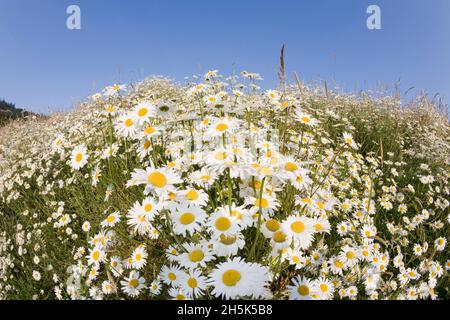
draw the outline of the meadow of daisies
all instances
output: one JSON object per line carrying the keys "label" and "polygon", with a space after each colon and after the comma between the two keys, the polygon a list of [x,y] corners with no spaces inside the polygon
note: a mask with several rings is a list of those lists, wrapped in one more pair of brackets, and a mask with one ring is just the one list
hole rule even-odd
{"label": "meadow of daisies", "polygon": [[450,125],[447,117],[440,114],[428,99],[420,96],[405,107],[396,96],[371,97],[363,93],[355,95],[330,92],[321,87],[304,85],[299,81],[283,82],[277,90],[262,90],[259,74],[244,72],[240,76],[222,77],[214,70],[204,76],[180,85],[162,78],[150,78],[140,83],[107,87],[70,113],[15,121],[0,129],[0,299],[416,299],[450,299],[450,171]]}

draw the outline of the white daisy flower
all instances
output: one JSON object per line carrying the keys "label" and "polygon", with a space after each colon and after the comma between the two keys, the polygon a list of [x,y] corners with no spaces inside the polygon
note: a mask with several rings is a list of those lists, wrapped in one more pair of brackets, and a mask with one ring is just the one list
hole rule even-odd
{"label": "white daisy flower", "polygon": [[293,279],[292,278],[293,285],[288,286],[287,288],[289,295],[290,300],[314,300],[313,294],[317,294],[318,291],[315,283],[306,278],[299,276]]}
{"label": "white daisy flower", "polygon": [[134,117],[138,124],[143,124],[143,123],[148,121],[150,118],[155,116],[156,112],[155,106],[150,102],[148,101],[144,101],[140,103],[133,109]]}
{"label": "white daisy flower", "polygon": [[144,170],[140,169],[135,169],[131,175],[131,179],[135,184],[140,185],[145,185],[145,193],[155,192],[158,195],[162,193],[166,193],[169,191],[175,191],[175,184],[178,184],[182,182],[178,175],[170,170],[165,168],[161,168],[157,169],[153,167],[149,167]]}
{"label": "white daisy flower", "polygon": [[267,286],[270,279],[269,269],[257,263],[249,263],[245,262],[239,258],[234,258],[234,259],[217,265],[214,270],[210,273],[209,278],[210,283],[213,288],[211,293],[218,298],[223,297],[227,299],[235,299],[247,297],[256,299],[266,297],[269,293]]}
{"label": "white daisy flower", "polygon": [[71,153],[70,160],[70,166],[75,170],[79,170],[84,167],[87,163],[89,158],[89,156],[87,153],[87,148],[83,145],[81,145],[74,148]]}
{"label": "white daisy flower", "polygon": [[206,267],[206,263],[212,260],[213,256],[210,250],[207,245],[201,244],[189,243],[183,245],[185,252],[179,254],[177,259],[180,265],[188,269],[193,269],[199,267]]}
{"label": "white daisy flower", "polygon": [[88,265],[90,265],[99,266],[100,264],[101,263],[105,261],[106,255],[102,245],[98,244],[93,248],[89,250],[89,254],[86,258],[88,259]]}
{"label": "white daisy flower", "polygon": [[119,212],[113,212],[104,220],[101,222],[101,226],[104,228],[109,227],[114,227],[119,221],[120,223],[120,216],[121,216]]}
{"label": "white daisy flower", "polygon": [[185,292],[188,298],[200,298],[204,294],[204,290],[206,289],[208,285],[206,277],[202,276],[201,271],[197,270],[191,270],[187,273],[182,273],[178,284],[182,291]]}
{"label": "white daisy flower", "polygon": [[281,227],[282,230],[288,237],[292,242],[295,247],[302,249],[307,249],[311,245],[313,240],[314,240],[313,236],[315,232],[313,222],[310,218],[302,216],[290,216],[282,222]]}
{"label": "white daisy flower", "polygon": [[199,207],[195,206],[183,205],[175,205],[172,209],[170,213],[170,217],[173,225],[173,232],[176,234],[186,235],[189,234],[191,235],[201,230],[205,221],[206,217],[206,213]]}
{"label": "white daisy flower", "polygon": [[120,281],[121,286],[122,284],[122,289],[128,296],[132,297],[136,297],[140,295],[141,294],[141,290],[145,288],[145,279],[142,277],[140,277],[139,272],[133,271],[131,271],[128,277],[127,276],[124,280]]}

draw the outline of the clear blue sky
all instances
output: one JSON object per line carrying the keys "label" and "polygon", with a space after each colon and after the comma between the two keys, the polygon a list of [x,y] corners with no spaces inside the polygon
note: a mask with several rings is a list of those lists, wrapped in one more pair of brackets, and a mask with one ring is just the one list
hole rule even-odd
{"label": "clear blue sky", "polygon": [[[22,107],[41,112],[66,110],[88,95],[111,83],[135,81],[152,74],[166,75],[181,81],[184,77],[218,68],[224,74],[247,70],[261,73],[266,80],[265,86],[276,85],[279,51],[283,43],[287,45],[286,57],[288,72],[297,71],[305,80],[327,79],[348,90],[377,88],[377,83],[392,84],[401,79],[401,87],[404,91],[413,86],[417,88],[413,94],[425,89],[431,96],[438,92],[450,99],[450,0],[318,0],[274,1],[254,0],[177,0],[154,1],[150,0],[0,0],[0,96]],[[366,9],[370,3],[380,5],[382,12],[382,31],[369,31],[366,27]],[[82,12],[82,31],[70,31],[66,29],[66,7],[71,4],[80,5]]]}

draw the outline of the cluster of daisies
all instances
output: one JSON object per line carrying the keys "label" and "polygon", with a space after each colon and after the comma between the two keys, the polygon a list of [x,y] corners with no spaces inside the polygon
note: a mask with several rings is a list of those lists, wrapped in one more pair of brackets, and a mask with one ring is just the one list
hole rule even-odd
{"label": "cluster of daisies", "polygon": [[357,129],[342,113],[342,98],[356,102],[354,97],[324,96],[315,89],[296,84],[280,90],[260,90],[261,75],[248,72],[225,79],[214,69],[184,86],[175,85],[164,79],[150,79],[132,86],[116,84],[95,95],[78,109],[67,115],[56,115],[48,120],[13,124],[8,136],[19,128],[22,135],[15,143],[0,139],[6,157],[0,158],[0,298],[23,297],[42,299],[285,299],[312,300],[347,299],[444,299],[450,278],[450,256],[447,242],[450,234],[449,196],[450,192],[449,153],[440,149],[445,159],[439,167],[414,158],[417,167],[412,167],[414,152],[394,153],[368,149],[358,138]]}

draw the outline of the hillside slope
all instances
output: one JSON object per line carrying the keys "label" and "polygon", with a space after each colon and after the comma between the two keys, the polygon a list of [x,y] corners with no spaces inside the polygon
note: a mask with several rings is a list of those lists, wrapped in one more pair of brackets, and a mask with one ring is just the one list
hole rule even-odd
{"label": "hillside slope", "polygon": [[151,78],[131,86],[115,85],[94,96],[74,111],[44,119],[10,123],[0,131],[0,298],[9,299],[183,299],[243,298],[286,299],[449,299],[450,241],[450,126],[447,118],[440,115],[426,98],[418,98],[406,109],[393,97],[372,98],[366,95],[339,94],[294,83],[281,90],[259,91],[258,74],[247,73],[223,81],[215,72],[208,72],[202,82],[177,85],[165,79]]}

